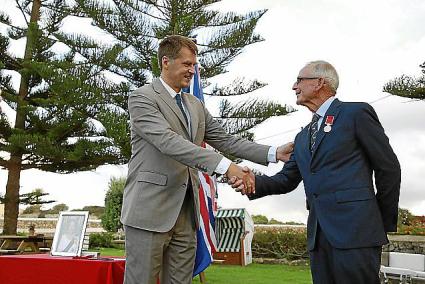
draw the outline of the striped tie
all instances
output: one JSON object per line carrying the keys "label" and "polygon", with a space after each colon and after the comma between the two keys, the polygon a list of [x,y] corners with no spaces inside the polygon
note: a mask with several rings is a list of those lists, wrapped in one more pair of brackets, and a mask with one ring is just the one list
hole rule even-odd
{"label": "striped tie", "polygon": [[320,117],[321,116],[315,113],[314,113],[310,126],[310,151],[312,152],[314,148],[316,138],[318,131],[318,121]]}

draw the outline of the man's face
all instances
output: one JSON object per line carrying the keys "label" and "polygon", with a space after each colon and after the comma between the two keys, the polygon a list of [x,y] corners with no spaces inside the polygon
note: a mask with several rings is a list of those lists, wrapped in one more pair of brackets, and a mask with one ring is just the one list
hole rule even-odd
{"label": "man's face", "polygon": [[311,68],[307,66],[300,70],[297,80],[294,84],[292,88],[295,92],[297,97],[297,102],[296,100],[297,105],[302,105],[308,107],[317,99],[317,94],[318,80],[320,79],[312,75]]}
{"label": "man's face", "polygon": [[183,88],[190,86],[190,82],[194,74],[194,67],[196,63],[196,56],[190,49],[186,47],[182,47],[176,59],[170,59],[164,56],[162,59],[162,76],[166,83],[170,85],[177,93]]}

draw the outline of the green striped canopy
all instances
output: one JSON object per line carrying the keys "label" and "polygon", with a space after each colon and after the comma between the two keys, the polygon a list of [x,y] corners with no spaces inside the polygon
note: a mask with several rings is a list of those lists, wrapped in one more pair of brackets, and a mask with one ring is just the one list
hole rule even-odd
{"label": "green striped canopy", "polygon": [[243,235],[245,231],[245,209],[219,209],[216,216],[216,233],[218,244],[218,248],[217,248],[219,252],[240,252],[240,239]]}

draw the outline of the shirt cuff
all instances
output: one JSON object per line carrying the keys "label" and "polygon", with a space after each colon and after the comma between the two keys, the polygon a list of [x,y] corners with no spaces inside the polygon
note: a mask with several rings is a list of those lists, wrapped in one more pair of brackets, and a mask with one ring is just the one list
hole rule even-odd
{"label": "shirt cuff", "polygon": [[232,161],[225,157],[224,156],[217,166],[214,172],[222,175],[226,173],[230,166],[232,162]]}
{"label": "shirt cuff", "polygon": [[272,145],[269,149],[267,158],[268,162],[273,163],[277,163],[277,147],[273,146]]}

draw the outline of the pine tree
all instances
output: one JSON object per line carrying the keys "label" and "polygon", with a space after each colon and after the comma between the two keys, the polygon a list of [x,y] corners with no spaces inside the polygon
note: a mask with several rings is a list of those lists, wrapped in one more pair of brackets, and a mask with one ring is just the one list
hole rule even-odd
{"label": "pine tree", "polygon": [[78,0],[81,10],[93,19],[93,24],[109,34],[126,49],[120,54],[122,65],[114,65],[110,71],[129,80],[133,88],[141,87],[153,76],[159,76],[160,72],[157,56],[157,47],[160,40],[168,35],[177,34],[196,39],[199,50],[198,59],[202,67],[201,76],[205,87],[209,86],[210,92],[206,95],[224,97],[220,104],[220,110],[218,118],[229,133],[240,135],[252,140],[253,134],[247,131],[272,116],[284,115],[294,110],[276,103],[260,100],[250,100],[234,105],[226,97],[248,94],[265,86],[265,84],[256,80],[247,81],[243,78],[237,78],[228,86],[210,86],[209,80],[215,76],[227,72],[226,67],[248,46],[264,40],[254,30],[259,19],[265,14],[266,10],[254,11],[244,15],[231,12],[223,13],[210,9],[211,4],[221,2],[217,0],[114,0],[110,1],[94,0]]}
{"label": "pine tree", "polygon": [[[23,170],[32,169],[63,173],[94,169],[100,165],[125,163],[130,155],[128,143],[128,127],[126,105],[127,84],[112,83],[108,78],[108,67],[118,61],[117,57],[124,49],[119,45],[102,45],[91,38],[80,34],[66,34],[61,27],[65,20],[79,10],[66,0],[16,0],[16,4],[24,19],[25,25],[16,25],[5,12],[0,11],[0,23],[9,27],[8,31],[0,35],[0,87],[4,101],[15,110],[16,114],[14,126],[2,112],[0,119],[0,166],[8,171],[8,177],[4,199],[4,234],[16,234],[19,203],[20,175]],[[25,53],[23,58],[14,54],[9,44],[20,39],[26,39]],[[19,87],[15,87],[12,82],[13,77],[20,78]]]}
{"label": "pine tree", "polygon": [[397,96],[409,98],[416,100],[425,100],[425,62],[419,66],[422,68],[422,76],[418,78],[414,78],[406,75],[403,75],[390,81],[384,86],[383,91]]}

